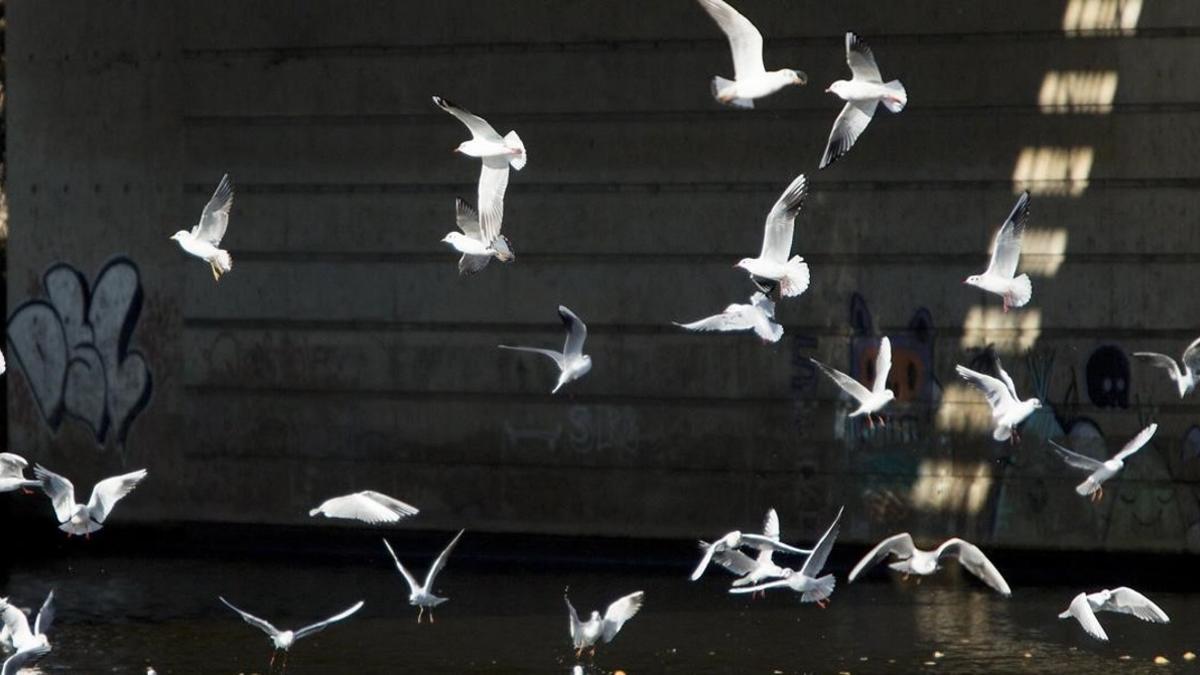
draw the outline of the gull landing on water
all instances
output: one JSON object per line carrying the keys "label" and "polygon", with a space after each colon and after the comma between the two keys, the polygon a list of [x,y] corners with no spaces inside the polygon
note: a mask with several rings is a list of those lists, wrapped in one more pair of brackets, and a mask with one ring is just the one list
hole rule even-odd
{"label": "gull landing on water", "polygon": [[775,303],[760,291],[751,296],[749,305],[735,303],[728,305],[722,313],[689,323],[672,322],[677,326],[692,331],[709,331],[730,332],[751,330],[765,342],[777,342],[783,335],[783,327],[774,321]]}
{"label": "gull landing on water", "polygon": [[1003,300],[1003,308],[1005,312],[1014,307],[1021,307],[1027,304],[1032,296],[1032,284],[1027,274],[1015,275],[1019,262],[1022,238],[1028,218],[1030,194],[1026,191],[1021,194],[1005,222],[998,231],[994,241],[990,263],[986,271],[981,275],[973,275],[966,278],[964,283],[1001,296]]}
{"label": "gull landing on water", "polygon": [[882,541],[856,564],[847,578],[850,584],[864,571],[890,555],[899,559],[887,565],[892,569],[903,573],[906,578],[909,574],[924,576],[929,575],[939,569],[941,559],[946,556],[957,556],[961,566],[1006,597],[1012,594],[1009,586],[1000,573],[977,546],[957,538],[949,539],[932,551],[917,549],[909,533],[900,533]]}
{"label": "gull landing on water", "polygon": [[66,478],[37,465],[34,470],[35,476],[41,480],[44,493],[50,498],[60,525],[59,529],[70,535],[87,535],[100,529],[118,501],[132,492],[148,474],[144,469],[96,482],[87,505],[76,503],[73,484]]}
{"label": "gull landing on water", "polygon": [[835,586],[835,578],[833,574],[818,577],[827,560],[839,532],[840,522],[844,507],[842,507],[830,526],[820,539],[799,570],[781,579],[743,588],[731,588],[728,592],[732,594],[753,593],[777,587],[787,587],[801,594],[801,602],[816,602],[823,610]]}
{"label": "gull landing on water", "polygon": [[1042,405],[1038,398],[1020,400],[1011,377],[1003,369],[997,357],[995,364],[1000,380],[957,364],[956,371],[960,377],[984,393],[992,412],[993,430],[993,438],[998,441],[1011,440],[1014,444],[1020,442],[1020,436],[1015,428]]}
{"label": "gull landing on water", "polygon": [[788,86],[807,84],[807,76],[804,72],[790,69],[766,72],[763,58],[763,37],[756,27],[745,17],[723,0],[698,0],[701,6],[717,24],[729,41],[734,63],[735,77],[733,81],[718,76],[713,78],[711,87],[714,98],[721,103],[744,109],[754,108],[753,100],[771,95]]}
{"label": "gull landing on water", "polygon": [[850,150],[871,121],[878,105],[882,103],[891,112],[900,113],[907,103],[907,93],[898,79],[884,83],[871,49],[855,33],[847,32],[845,38],[847,62],[852,73],[852,80],[836,80],[825,91],[836,95],[847,103],[835,121],[818,169],[824,169]]}
{"label": "gull landing on water", "polygon": [[1121,587],[1114,589],[1108,589],[1089,594],[1080,593],[1072,601],[1068,609],[1057,616],[1061,619],[1075,618],[1087,633],[1098,640],[1107,641],[1109,638],[1095,615],[1095,611],[1107,611],[1130,614],[1144,621],[1165,624],[1170,622],[1168,615],[1153,602],[1140,593],[1127,587]]}
{"label": "gull landing on water", "polygon": [[1181,373],[1180,366],[1173,358],[1164,354],[1149,352],[1136,352],[1132,355],[1148,362],[1152,365],[1166,370],[1170,378],[1177,388],[1180,398],[1183,398],[1195,388],[1200,367],[1200,337],[1189,345],[1184,351],[1181,358],[1183,369]]}
{"label": "gull landing on water", "polygon": [[1157,423],[1152,423],[1126,444],[1120,452],[1107,461],[1100,461],[1072,451],[1051,440],[1050,444],[1070,466],[1092,473],[1076,488],[1076,492],[1082,496],[1091,495],[1093,503],[1103,498],[1103,483],[1117,474],[1124,466],[1124,461],[1147,444],[1157,431]]}
{"label": "gull landing on water", "polygon": [[577,658],[581,656],[584,650],[590,648],[593,657],[596,643],[602,639],[606,643],[610,643],[626,622],[635,616],[644,604],[644,591],[638,591],[623,597],[609,605],[602,618],[598,611],[593,611],[587,621],[581,621],[567,594],[569,587],[564,590],[564,600],[568,609],[570,634]]}
{"label": "gull landing on water", "polygon": [[348,609],[334,616],[314,624],[299,629],[295,631],[281,631],[268,622],[236,607],[220,596],[220,601],[240,615],[245,622],[258,628],[268,635],[274,647],[269,668],[273,669],[275,659],[280,651],[284,652],[282,669],[286,670],[287,655],[291,647],[297,640],[321,631],[330,625],[347,618],[361,609],[365,602],[360,601]]}
{"label": "gull landing on water", "polygon": [[46,598],[35,620],[32,631],[25,613],[9,603],[7,598],[0,598],[0,621],[3,625],[0,635],[4,642],[15,652],[4,662],[0,672],[4,675],[16,675],[21,669],[50,652],[51,648],[46,634],[54,618],[53,590]]}
{"label": "gull landing on water", "polygon": [[214,277],[218,282],[222,274],[230,271],[232,267],[232,260],[229,252],[218,248],[227,228],[234,192],[229,176],[225,173],[204,209],[199,222],[190,231],[180,230],[169,238],[175,240],[184,251],[209,263]]}
{"label": "gull landing on water", "polygon": [[583,377],[592,367],[591,357],[582,353],[587,334],[586,325],[567,307],[560,305],[558,311],[567,333],[565,344],[561,353],[546,349],[518,346],[498,345],[502,349],[529,352],[545,355],[553,360],[560,370],[560,375],[556,384],[551,393],[557,393],[565,384]]}
{"label": "gull landing on water", "polygon": [[375,491],[368,490],[327,500],[315,509],[310,510],[310,518],[320,514],[326,517],[358,520],[370,524],[391,523],[420,513],[417,508],[399,500]]}
{"label": "gull landing on water", "polygon": [[[883,337],[876,357],[875,378],[872,389],[868,389],[856,380],[848,375],[811,358],[809,360],[845,392],[858,402],[859,407],[848,415],[852,418],[866,414],[870,428],[874,426],[872,415],[876,414],[895,398],[895,393],[886,386],[892,363],[890,342],[889,338]],[[883,416],[879,415],[881,425],[885,424]]]}
{"label": "gull landing on water", "polygon": [[16,454],[4,452],[0,454],[0,492],[6,492],[20,490],[27,494],[32,494],[32,488],[42,487],[42,481],[27,479],[24,474],[28,464],[24,458]]}
{"label": "gull landing on water", "polygon": [[762,291],[769,294],[774,290],[782,297],[793,297],[802,294],[809,286],[809,267],[799,255],[788,258],[793,242],[794,222],[802,207],[807,193],[807,183],[804,174],[799,174],[785,190],[769,213],[765,224],[762,248],[757,258],[744,258],[734,266],[744,269],[750,274],[752,282]]}
{"label": "gull landing on water", "polygon": [[401,573],[410,589],[409,604],[420,608],[416,622],[420,623],[423,614],[428,608],[430,623],[434,623],[433,608],[447,601],[448,598],[436,596],[433,592],[433,585],[437,576],[445,566],[449,555],[465,531],[461,529],[437,558],[428,570],[423,584],[419,584],[413,576],[401,563],[388,542],[384,539],[385,546],[392,557],[397,570]]}

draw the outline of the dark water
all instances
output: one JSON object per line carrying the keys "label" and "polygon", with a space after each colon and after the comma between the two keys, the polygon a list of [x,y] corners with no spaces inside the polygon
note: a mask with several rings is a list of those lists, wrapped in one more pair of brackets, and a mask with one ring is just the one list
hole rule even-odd
{"label": "dark water", "polygon": [[[1200,672],[1200,663],[1181,659],[1188,650],[1200,651],[1200,594],[1146,591],[1173,618],[1170,626],[1149,625],[1125,615],[1100,615],[1112,641],[1107,645],[1089,639],[1076,624],[1055,617],[1083,587],[1014,585],[1014,597],[1006,600],[950,568],[918,584],[877,573],[850,586],[838,566],[839,585],[827,610],[800,604],[790,592],[779,592],[757,601],[725,594],[730,576],[715,568],[696,584],[686,580],[687,566],[635,570],[539,568],[533,563],[451,560],[437,587],[450,600],[435,612],[436,624],[416,624],[405,586],[380,547],[378,552],[317,563],[303,556],[233,561],[222,559],[75,556],[10,563],[2,591],[21,607],[38,606],[51,586],[56,589],[60,614],[50,635],[54,650],[39,666],[44,673],[143,673],[149,663],[160,673],[266,673],[271,651],[266,637],[217,602],[218,594],[285,629],[297,627],[337,612],[363,598],[367,605],[353,618],[296,644],[288,660],[288,673],[569,673],[575,662],[569,643],[562,590],[569,583],[573,602],[582,614],[634,590],[646,590],[646,605],[610,645],[602,645],[586,672],[669,673],[863,673],[880,672],[981,673]],[[431,553],[425,546],[414,550],[400,543],[397,552],[423,575]],[[1151,664],[1157,654],[1172,660],[1167,668]]]}

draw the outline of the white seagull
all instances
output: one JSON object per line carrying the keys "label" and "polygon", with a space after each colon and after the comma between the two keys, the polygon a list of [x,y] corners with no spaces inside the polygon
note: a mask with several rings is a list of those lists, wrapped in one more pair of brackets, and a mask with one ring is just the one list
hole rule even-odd
{"label": "white seagull", "polygon": [[1076,487],[1076,492],[1083,496],[1091,495],[1093,501],[1099,501],[1103,495],[1102,484],[1117,474],[1124,466],[1124,461],[1143,447],[1154,435],[1157,429],[1157,423],[1152,423],[1126,444],[1117,454],[1107,461],[1100,461],[1072,451],[1050,439],[1050,443],[1062,458],[1071,466],[1092,473]]}
{"label": "white seagull", "polygon": [[232,270],[232,259],[228,251],[218,248],[226,231],[234,193],[228,174],[224,174],[213,195],[205,206],[199,221],[190,231],[180,230],[169,238],[175,240],[184,251],[209,263],[215,280],[219,280],[221,275]]}
{"label": "white seagull", "polygon": [[505,262],[510,262],[516,258],[505,235],[498,235],[490,246],[484,242],[477,212],[461,198],[456,198],[456,223],[466,239],[457,239],[458,243],[449,242],[462,253],[458,266],[460,275],[471,275],[482,271],[494,257]]}
{"label": "white seagull", "polygon": [[15,651],[5,662],[0,670],[1,675],[16,675],[23,667],[50,652],[51,648],[46,634],[54,618],[53,591],[50,591],[37,616],[32,631],[24,612],[9,603],[7,598],[0,598],[0,620],[3,624],[4,641]]}
{"label": "white seagull", "polygon": [[310,518],[320,514],[330,518],[341,518],[358,520],[369,524],[390,523],[418,514],[419,509],[402,501],[375,491],[368,490],[329,499],[310,511]]}
{"label": "white seagull", "polygon": [[984,393],[988,404],[991,408],[994,427],[993,438],[998,441],[1011,440],[1015,443],[1021,439],[1015,428],[1037,409],[1041,407],[1041,402],[1036,398],[1021,400],[1009,375],[1003,369],[997,357],[996,368],[1001,380],[970,369],[960,365],[956,365],[956,372],[965,380]]}
{"label": "white seagull", "polygon": [[772,527],[772,509],[768,514],[767,519],[764,523],[764,533],[760,535],[738,531],[729,532],[712,543],[702,542],[703,556],[690,577],[692,581],[698,580],[715,557],[730,551],[736,551],[743,546],[756,549],[761,552],[770,551],[779,551],[799,555],[810,555],[813,549],[801,549],[782,543],[779,537],[777,516]]}
{"label": "white seagull", "polygon": [[[881,341],[876,358],[875,377],[872,389],[868,389],[856,380],[848,375],[811,358],[809,360],[845,392],[857,401],[859,407],[850,413],[849,418],[866,414],[870,428],[874,426],[872,415],[877,415],[895,396],[894,392],[886,387],[892,363],[890,341],[885,335]],[[881,426],[885,424],[883,416],[878,414]]]}
{"label": "white seagull", "polygon": [[636,615],[644,603],[644,591],[638,591],[625,596],[610,604],[602,618],[598,611],[593,611],[587,621],[581,621],[567,594],[569,588],[564,590],[564,599],[569,611],[570,633],[577,657],[581,656],[584,649],[589,648],[594,656],[595,644],[602,638],[605,643],[610,643],[626,622]]}
{"label": "white seagull", "polygon": [[932,551],[917,549],[909,533],[900,533],[885,539],[860,560],[849,574],[848,581],[852,583],[863,571],[890,555],[899,560],[888,564],[890,568],[903,573],[906,577],[911,574],[923,576],[931,574],[940,568],[940,560],[946,556],[956,556],[962,567],[979,578],[989,586],[1006,597],[1011,595],[1011,590],[1000,573],[977,546],[958,538],[949,539]]}
{"label": "white seagull", "polygon": [[571,310],[561,304],[557,310],[568,333],[562,353],[547,349],[518,346],[499,345],[499,348],[508,350],[530,352],[544,355],[553,360],[560,370],[560,375],[551,393],[557,393],[565,384],[583,377],[592,367],[591,356],[583,354],[583,346],[587,336],[587,327]]}
{"label": "white seagull", "polygon": [[283,668],[286,668],[286,662],[287,654],[292,646],[297,640],[321,631],[330,625],[347,618],[361,609],[365,602],[360,601],[343,612],[317,623],[293,631],[289,630],[281,631],[265,620],[250,614],[236,607],[222,597],[219,597],[220,601],[240,615],[245,622],[258,628],[268,635],[274,647],[270,665],[273,670],[273,662],[280,651],[284,652],[284,659]]}
{"label": "white seagull", "polygon": [[515,130],[503,137],[485,120],[438,96],[434,96],[433,101],[438,107],[457,118],[472,133],[472,139],[461,143],[454,151],[481,159],[481,171],[478,183],[479,240],[461,232],[451,232],[442,240],[464,254],[493,256],[504,262],[511,260],[512,255],[507,239],[498,244],[503,215],[504,197],[509,178],[509,166],[519,171],[525,166],[527,159],[525,147]]}
{"label": "white seagull", "polygon": [[36,477],[41,480],[43,492],[50,498],[60,524],[59,529],[70,535],[87,535],[100,529],[118,501],[129,494],[148,475],[145,469],[105,479],[95,484],[87,505],[77,503],[73,484],[66,478],[37,465],[34,471]]}
{"label": "white seagull", "polygon": [[1097,639],[1107,642],[1109,638],[1095,615],[1095,611],[1108,611],[1120,613],[1131,614],[1144,621],[1155,623],[1170,623],[1169,617],[1160,607],[1140,593],[1127,587],[1120,587],[1115,589],[1105,590],[1090,594],[1080,593],[1071,602],[1068,609],[1057,616],[1061,619],[1075,618],[1087,633]]}
{"label": "white seagull", "polygon": [[781,579],[747,587],[731,588],[728,592],[734,594],[753,593],[771,588],[786,586],[801,594],[801,602],[815,602],[822,608],[826,607],[828,597],[832,594],[835,586],[835,577],[831,574],[818,577],[831,551],[838,533],[844,506],[839,511],[833,522],[818,542],[799,570]]}
{"label": "white seagull", "polygon": [[423,584],[419,584],[410,572],[401,563],[388,542],[384,539],[385,546],[392,557],[398,571],[402,574],[410,589],[409,601],[410,605],[419,607],[417,622],[420,623],[423,613],[428,609],[431,623],[434,623],[433,608],[447,601],[448,598],[436,596],[433,592],[433,585],[437,576],[445,566],[449,555],[465,531],[461,529],[436,559],[428,570]]}
{"label": "white seagull", "polygon": [[[731,583],[735,587],[757,584],[768,579],[786,577],[793,573],[792,569],[779,566],[773,560],[774,548],[764,547],[754,559],[737,549],[726,549],[713,554],[712,561],[739,577]],[[775,508],[770,508],[764,520],[763,536],[776,541],[780,540],[780,529],[778,516]],[[713,545],[701,540],[699,544],[703,552]]]}
{"label": "white seagull", "polygon": [[1200,370],[1200,338],[1194,341],[1184,350],[1181,361],[1183,368],[1182,373],[1179,365],[1169,356],[1160,353],[1148,352],[1136,352],[1132,355],[1145,360],[1152,365],[1165,369],[1177,388],[1180,398],[1184,397],[1195,388]]}
{"label": "white seagull", "polygon": [[31,488],[41,487],[41,481],[28,479],[23,475],[29,463],[23,458],[15,453],[0,453],[0,492],[5,492],[21,490],[27,493],[31,491]]}
{"label": "white seagull", "polygon": [[848,152],[871,121],[879,103],[895,114],[901,112],[907,103],[907,95],[904,87],[898,79],[884,83],[872,51],[861,38],[851,32],[847,32],[845,38],[847,60],[853,79],[835,81],[825,91],[836,95],[847,103],[835,121],[819,166],[822,170]]}
{"label": "white seagull", "polygon": [[763,37],[756,27],[744,16],[722,0],[698,0],[702,8],[712,17],[729,41],[733,57],[735,77],[734,81],[718,76],[713,78],[711,88],[714,98],[724,104],[747,109],[754,107],[753,100],[771,95],[790,85],[803,85],[807,83],[807,76],[804,72],[790,69],[783,69],[767,72],[763,60]]}
{"label": "white seagull", "polygon": [[807,193],[806,177],[802,173],[792,181],[772,208],[766,219],[762,248],[758,258],[743,258],[735,266],[747,270],[756,286],[764,292],[770,292],[774,286],[781,296],[792,297],[802,294],[809,286],[809,267],[799,255],[788,258],[793,242],[794,222],[802,207]]}
{"label": "white seagull", "polygon": [[1008,217],[998,231],[995,238],[989,266],[982,275],[973,275],[966,278],[964,283],[1001,296],[1003,300],[1003,308],[1005,312],[1014,307],[1022,307],[1030,301],[1032,294],[1032,284],[1027,274],[1015,275],[1018,266],[1021,249],[1022,238],[1028,218],[1029,206],[1029,193],[1026,191],[1021,194]]}
{"label": "white seagull", "polygon": [[777,342],[783,335],[783,327],[774,321],[775,303],[760,291],[751,296],[749,305],[736,303],[728,305],[722,313],[689,323],[672,322],[677,326],[692,331],[711,331],[730,332],[751,330],[765,342]]}

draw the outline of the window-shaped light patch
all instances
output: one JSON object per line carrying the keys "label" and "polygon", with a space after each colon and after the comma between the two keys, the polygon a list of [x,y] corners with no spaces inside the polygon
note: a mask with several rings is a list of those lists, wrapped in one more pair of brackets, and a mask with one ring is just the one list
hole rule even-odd
{"label": "window-shaped light patch", "polygon": [[[960,344],[964,349],[980,347],[989,344],[994,344],[997,350],[1011,352],[1027,350],[1032,347],[1040,335],[1040,310],[1036,308],[1023,308],[1004,312],[1000,306],[994,307],[974,307],[969,310],[963,324],[963,334]],[[1034,290],[1036,295],[1037,289],[1036,284]]]}
{"label": "window-shaped light patch", "polygon": [[991,433],[991,411],[982,393],[956,377],[956,381],[945,383],[935,422],[936,429],[943,432],[956,433]]}
{"label": "window-shaped light patch", "polygon": [[1118,34],[1131,35],[1135,33],[1144,0],[1068,0],[1063,17],[1063,29],[1067,36],[1106,35]]}
{"label": "window-shaped light patch", "polygon": [[916,509],[926,512],[975,514],[981,511],[985,504],[993,481],[990,464],[986,462],[957,462],[950,460],[923,460],[918,469],[918,476],[911,490],[911,502]]}
{"label": "window-shaped light patch", "polygon": [[1033,195],[1080,196],[1087,188],[1094,159],[1094,149],[1090,146],[1064,147],[1039,146],[1023,148],[1018,156],[1012,175],[1014,194],[1027,190]]}
{"label": "window-shaped light patch", "polygon": [[1117,71],[1094,70],[1092,71],[1050,71],[1045,74],[1039,93],[1039,106],[1042,113],[1049,114],[1076,113],[1081,114],[1110,114],[1118,85],[1119,77]]}
{"label": "window-shaped light patch", "polygon": [[1035,277],[1052,277],[1056,275],[1064,259],[1068,240],[1068,231],[1064,228],[1043,228],[1041,229],[1027,229],[1022,237],[1022,242],[1019,272],[1023,272]]}

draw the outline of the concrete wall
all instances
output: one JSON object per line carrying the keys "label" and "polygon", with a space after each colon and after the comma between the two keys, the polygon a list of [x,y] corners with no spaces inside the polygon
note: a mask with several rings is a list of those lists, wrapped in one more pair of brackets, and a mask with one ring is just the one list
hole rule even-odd
{"label": "concrete wall", "polygon": [[[299,523],[321,498],[373,486],[423,507],[418,526],[683,538],[757,524],[767,505],[780,508],[786,532],[812,534],[846,503],[845,538],[863,541],[901,529],[1021,546],[1200,550],[1200,436],[1194,399],[1179,401],[1163,374],[1129,362],[1132,350],[1180,351],[1197,333],[1198,300],[1175,289],[1192,287],[1200,248],[1198,196],[1200,4],[1149,0],[876,3],[743,0],[736,4],[767,33],[767,63],[804,69],[813,81],[739,113],[712,102],[707,80],[732,73],[726,43],[693,1],[561,0],[107,2],[16,0],[8,7],[10,113],[9,372],[10,446],[87,483],[107,472],[147,465],[152,477],[118,512],[118,519]],[[462,280],[440,238],[452,225],[454,195],[473,197],[478,165],[451,153],[465,130],[429,102],[439,93],[522,135],[531,160],[511,181],[504,222],[520,260]],[[707,316],[752,290],[733,262],[758,251],[763,217],[784,186],[800,171],[811,174],[811,196],[797,226],[796,248],[813,266],[810,291],[779,306],[785,339],[766,347],[751,336],[686,335],[668,322]],[[840,102],[821,90],[846,74],[841,34],[854,28],[872,45],[885,75],[905,81],[912,103],[900,116],[881,112],[850,155],[820,174],[815,168]],[[958,282],[985,265],[990,237],[1022,187],[1035,192],[1025,266],[1034,276],[1034,303],[1012,314]],[[846,405],[803,359],[810,355],[858,373],[883,333],[894,340],[900,398],[886,430],[871,432],[845,420]],[[1048,400],[1015,449],[987,438],[982,398],[955,382],[953,364],[984,361],[992,344],[1022,389]],[[1079,478],[1050,455],[1044,440],[1070,431],[1075,447],[1110,453],[1151,419],[1160,434],[1094,508],[1070,489]],[[192,223],[225,170],[238,188],[228,237],[236,267],[220,284],[166,238]],[[552,398],[549,362],[495,350],[496,343],[559,344],[556,304],[568,304],[589,323],[593,373]]]}

